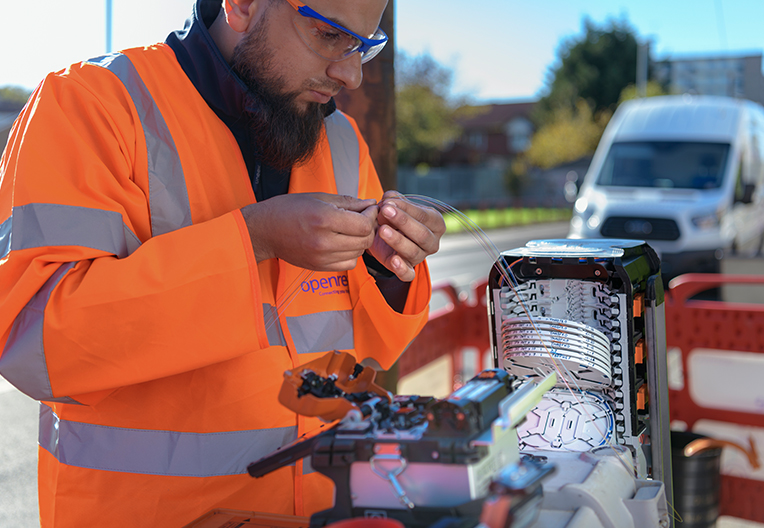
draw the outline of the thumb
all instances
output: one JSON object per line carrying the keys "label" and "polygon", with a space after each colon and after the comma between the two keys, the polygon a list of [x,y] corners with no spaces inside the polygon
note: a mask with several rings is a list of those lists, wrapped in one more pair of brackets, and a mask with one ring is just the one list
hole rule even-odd
{"label": "thumb", "polygon": [[376,204],[376,199],[368,199],[362,200],[346,195],[334,195],[331,201],[332,204],[339,208],[355,212],[361,212],[371,206]]}

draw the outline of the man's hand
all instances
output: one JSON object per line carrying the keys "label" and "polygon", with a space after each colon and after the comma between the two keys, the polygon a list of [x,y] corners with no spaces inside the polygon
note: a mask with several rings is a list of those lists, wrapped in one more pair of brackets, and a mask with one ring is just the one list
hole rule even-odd
{"label": "man's hand", "polygon": [[355,267],[357,260],[374,241],[378,208],[375,200],[361,200],[350,197],[323,193],[306,193],[281,195],[245,207],[241,210],[247,226],[257,262],[271,258],[279,258],[298,267],[318,271],[345,271]]}
{"label": "man's hand", "polygon": [[440,239],[445,232],[445,223],[440,213],[433,209],[411,203],[395,191],[387,191],[379,205],[379,213],[377,219],[379,226],[369,253],[402,281],[409,282],[415,278],[414,267],[439,249]]}

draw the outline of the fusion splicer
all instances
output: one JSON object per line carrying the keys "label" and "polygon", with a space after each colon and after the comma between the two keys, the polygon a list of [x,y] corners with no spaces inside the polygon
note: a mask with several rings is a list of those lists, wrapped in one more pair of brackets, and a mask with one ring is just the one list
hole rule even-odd
{"label": "fusion splicer", "polygon": [[250,465],[247,469],[252,477],[259,477],[302,458],[309,457],[312,468],[332,479],[335,485],[334,507],[311,516],[311,526],[321,526],[350,517],[387,517],[399,520],[408,527],[427,527],[452,519],[450,526],[476,526],[484,515],[503,515],[502,526],[525,527],[535,520],[541,501],[541,481],[554,467],[531,456],[520,457],[516,427],[541,400],[543,394],[556,383],[556,376],[552,374],[535,382],[522,382],[502,369],[484,371],[444,399],[414,396],[393,396],[373,383],[375,370],[355,363],[354,358],[347,353],[333,352],[294,371],[286,372],[279,399],[282,404],[299,414],[340,421],[318,435],[301,439]]}

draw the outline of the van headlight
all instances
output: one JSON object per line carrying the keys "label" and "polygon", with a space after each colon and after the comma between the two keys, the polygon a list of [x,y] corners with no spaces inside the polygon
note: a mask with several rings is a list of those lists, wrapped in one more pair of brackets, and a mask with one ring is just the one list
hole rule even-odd
{"label": "van headlight", "polygon": [[591,206],[588,199],[584,196],[577,199],[574,206],[573,216],[580,218],[580,222],[582,225],[593,215],[595,211],[595,207]]}
{"label": "van headlight", "polygon": [[581,216],[585,216],[589,205],[588,199],[584,195],[575,201],[574,208],[575,213]]}
{"label": "van headlight", "polygon": [[707,214],[695,216],[691,220],[694,226],[699,229],[704,230],[712,229],[720,227],[720,220],[718,214],[715,212]]}

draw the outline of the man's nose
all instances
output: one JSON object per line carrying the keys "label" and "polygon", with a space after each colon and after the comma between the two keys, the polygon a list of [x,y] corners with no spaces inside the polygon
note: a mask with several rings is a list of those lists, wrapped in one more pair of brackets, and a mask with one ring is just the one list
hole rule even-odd
{"label": "man's nose", "polygon": [[353,90],[359,87],[363,77],[361,61],[362,57],[360,53],[353,53],[351,56],[344,60],[337,62],[331,62],[327,69],[327,75],[347,89]]}

